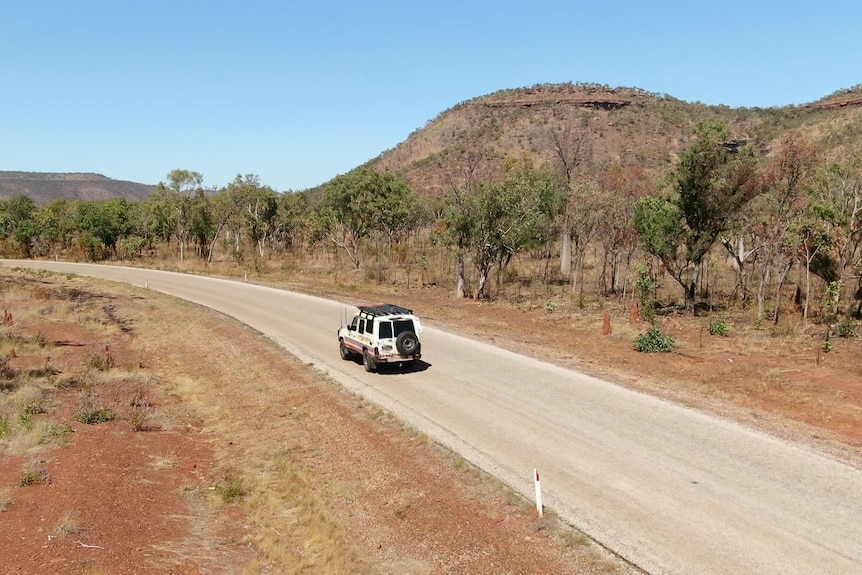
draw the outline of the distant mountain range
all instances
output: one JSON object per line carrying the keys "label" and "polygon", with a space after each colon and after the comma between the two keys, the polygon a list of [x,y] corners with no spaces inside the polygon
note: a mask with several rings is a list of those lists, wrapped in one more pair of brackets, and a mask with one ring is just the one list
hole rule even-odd
{"label": "distant mountain range", "polygon": [[115,180],[97,173],[53,173],[6,171],[0,171],[0,201],[19,195],[27,195],[39,205],[58,199],[75,200],[97,200],[123,197],[131,201],[139,201],[147,198],[155,191],[156,186],[121,180]]}

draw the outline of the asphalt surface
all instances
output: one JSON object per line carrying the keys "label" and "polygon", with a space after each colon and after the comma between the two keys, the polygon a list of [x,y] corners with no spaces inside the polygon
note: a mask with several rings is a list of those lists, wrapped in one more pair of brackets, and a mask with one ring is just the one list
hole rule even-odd
{"label": "asphalt surface", "polygon": [[368,374],[359,363],[339,359],[336,330],[356,312],[351,306],[305,295],[233,281],[159,271],[98,265],[4,260],[6,266],[27,266],[104,278],[170,294],[221,311],[265,334],[303,361],[329,374],[336,381],[388,410],[532,500],[535,496],[534,469],[539,470],[544,506],[645,571],[655,574],[862,574],[862,470],[801,445],[792,444],[751,429],[524,356],[427,326],[421,334],[423,361],[409,372],[390,370]]}

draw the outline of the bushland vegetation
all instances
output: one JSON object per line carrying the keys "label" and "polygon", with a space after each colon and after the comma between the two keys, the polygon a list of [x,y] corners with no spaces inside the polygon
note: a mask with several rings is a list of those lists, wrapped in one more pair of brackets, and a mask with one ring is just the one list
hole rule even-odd
{"label": "bushland vegetation", "polygon": [[[244,270],[265,274],[275,270],[323,269],[336,281],[359,274],[363,280],[419,286],[431,283],[451,288],[452,297],[565,304],[573,311],[647,302],[656,310],[701,314],[738,310],[756,323],[777,322],[790,309],[800,331],[813,324],[845,327],[862,313],[862,158],[857,152],[825,153],[821,140],[797,129],[787,130],[767,148],[736,138],[723,118],[701,119],[691,133],[690,144],[660,173],[635,163],[595,158],[590,122],[549,124],[534,145],[543,145],[545,162],[527,155],[500,160],[491,148],[453,146],[439,162],[439,191],[432,194],[396,171],[369,163],[312,190],[279,193],[252,174],[240,175],[222,187],[203,188],[201,173],[183,169],[172,170],[147,200],[56,200],[38,205],[26,195],[0,201],[0,256],[136,262],[162,267],[195,262],[203,267]],[[645,275],[652,293],[646,299],[634,285]]]}

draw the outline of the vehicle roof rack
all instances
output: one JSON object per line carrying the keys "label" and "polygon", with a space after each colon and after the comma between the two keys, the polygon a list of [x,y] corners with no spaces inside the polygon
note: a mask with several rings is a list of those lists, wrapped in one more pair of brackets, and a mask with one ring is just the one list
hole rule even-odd
{"label": "vehicle roof rack", "polygon": [[359,306],[358,308],[360,311],[372,316],[397,315],[413,315],[413,310],[404,307],[389,303],[373,306]]}

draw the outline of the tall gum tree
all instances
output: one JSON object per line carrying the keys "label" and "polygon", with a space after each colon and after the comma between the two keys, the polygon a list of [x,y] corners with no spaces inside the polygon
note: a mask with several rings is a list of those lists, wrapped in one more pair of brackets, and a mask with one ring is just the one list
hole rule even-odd
{"label": "tall gum tree", "polygon": [[477,273],[477,287],[473,294],[475,298],[489,297],[488,279],[492,270],[496,268],[498,272],[498,285],[502,283],[503,273],[510,262],[523,248],[539,246],[547,240],[553,229],[553,217],[560,199],[550,171],[534,168],[529,160],[509,160],[504,167],[504,177],[500,182],[480,184],[475,192],[466,198],[466,210],[460,222],[467,231],[466,249],[470,256]]}
{"label": "tall gum tree", "polygon": [[474,202],[472,200],[478,190],[488,154],[483,148],[473,149],[457,148],[450,153],[455,158],[441,158],[440,167],[444,166],[444,160],[448,160],[444,174],[445,188],[443,194],[445,205],[438,214],[436,232],[445,244],[455,247],[455,297],[461,299],[467,296],[466,263],[467,249],[471,239]]}
{"label": "tall gum tree", "polygon": [[[554,171],[559,189],[566,191],[569,197],[575,195],[577,181],[584,180],[584,170],[592,160],[592,134],[589,127],[590,116],[585,113],[578,122],[573,121],[552,127],[546,133],[547,144],[553,158]],[[560,252],[560,272],[563,277],[569,277],[572,272],[572,254],[573,232],[571,219],[573,215],[572,205],[576,203],[575,199],[565,203],[566,209],[561,210],[558,215],[561,247]]]}
{"label": "tall gum tree", "polygon": [[[637,229],[648,252],[658,257],[684,290],[686,307],[693,311],[704,260],[719,236],[730,228],[741,208],[760,192],[758,173],[758,159],[752,147],[738,142],[730,142],[730,130],[722,120],[711,120],[698,123],[695,143],[684,151],[674,172],[674,193],[670,198],[639,202],[635,212]],[[673,223],[666,220],[677,216],[680,221]],[[649,235],[662,231],[660,236]]]}
{"label": "tall gum tree", "polygon": [[[606,295],[617,292],[621,289],[625,292],[631,261],[637,246],[637,235],[634,224],[634,202],[647,195],[653,185],[652,181],[640,167],[615,163],[600,170],[597,181],[599,190],[597,208],[601,216],[599,220],[598,238],[602,245],[603,255],[599,284],[602,293]],[[620,287],[622,269],[626,273]]]}
{"label": "tall gum tree", "polygon": [[184,260],[185,250],[188,239],[190,223],[192,215],[192,201],[201,188],[203,177],[201,173],[183,169],[175,169],[167,174],[167,183],[160,182],[154,195],[158,203],[162,205],[165,215],[169,220],[175,237],[178,243],[180,261]]}
{"label": "tall gum tree", "polygon": [[781,138],[774,156],[764,170],[765,193],[758,197],[750,213],[755,214],[753,248],[758,250],[759,269],[757,295],[757,315],[762,318],[766,311],[766,301],[769,294],[774,293],[773,321],[777,324],[779,320],[782,289],[792,268],[796,256],[792,234],[792,226],[802,217],[807,205],[807,192],[821,162],[819,151],[815,145],[805,139],[797,132],[793,131]]}
{"label": "tall gum tree", "polygon": [[348,255],[355,270],[361,267],[361,243],[374,232],[394,233],[408,217],[403,214],[410,209],[412,192],[403,179],[388,172],[381,172],[372,168],[362,168],[350,173],[338,176],[326,186],[323,197],[315,211],[318,230],[337,247],[343,249]]}
{"label": "tall gum tree", "polygon": [[686,289],[686,298],[689,305],[693,305],[702,269],[703,260],[719,236],[728,229],[741,208],[760,192],[757,170],[758,159],[752,147],[729,142],[731,132],[723,121],[712,120],[700,123],[696,129],[697,141],[684,152],[677,167],[676,188],[679,204],[686,226],[685,240],[688,260],[692,262],[692,275]]}
{"label": "tall gum tree", "polygon": [[[862,159],[857,154],[846,159],[834,161],[825,167],[815,179],[812,189],[813,201],[819,205],[826,224],[826,229],[830,239],[827,251],[818,259],[814,258],[812,271],[828,284],[838,282],[840,286],[848,285],[853,278],[858,282],[862,282],[860,271],[862,244]],[[838,289],[832,305],[831,313],[836,316],[842,297],[843,289]]]}

